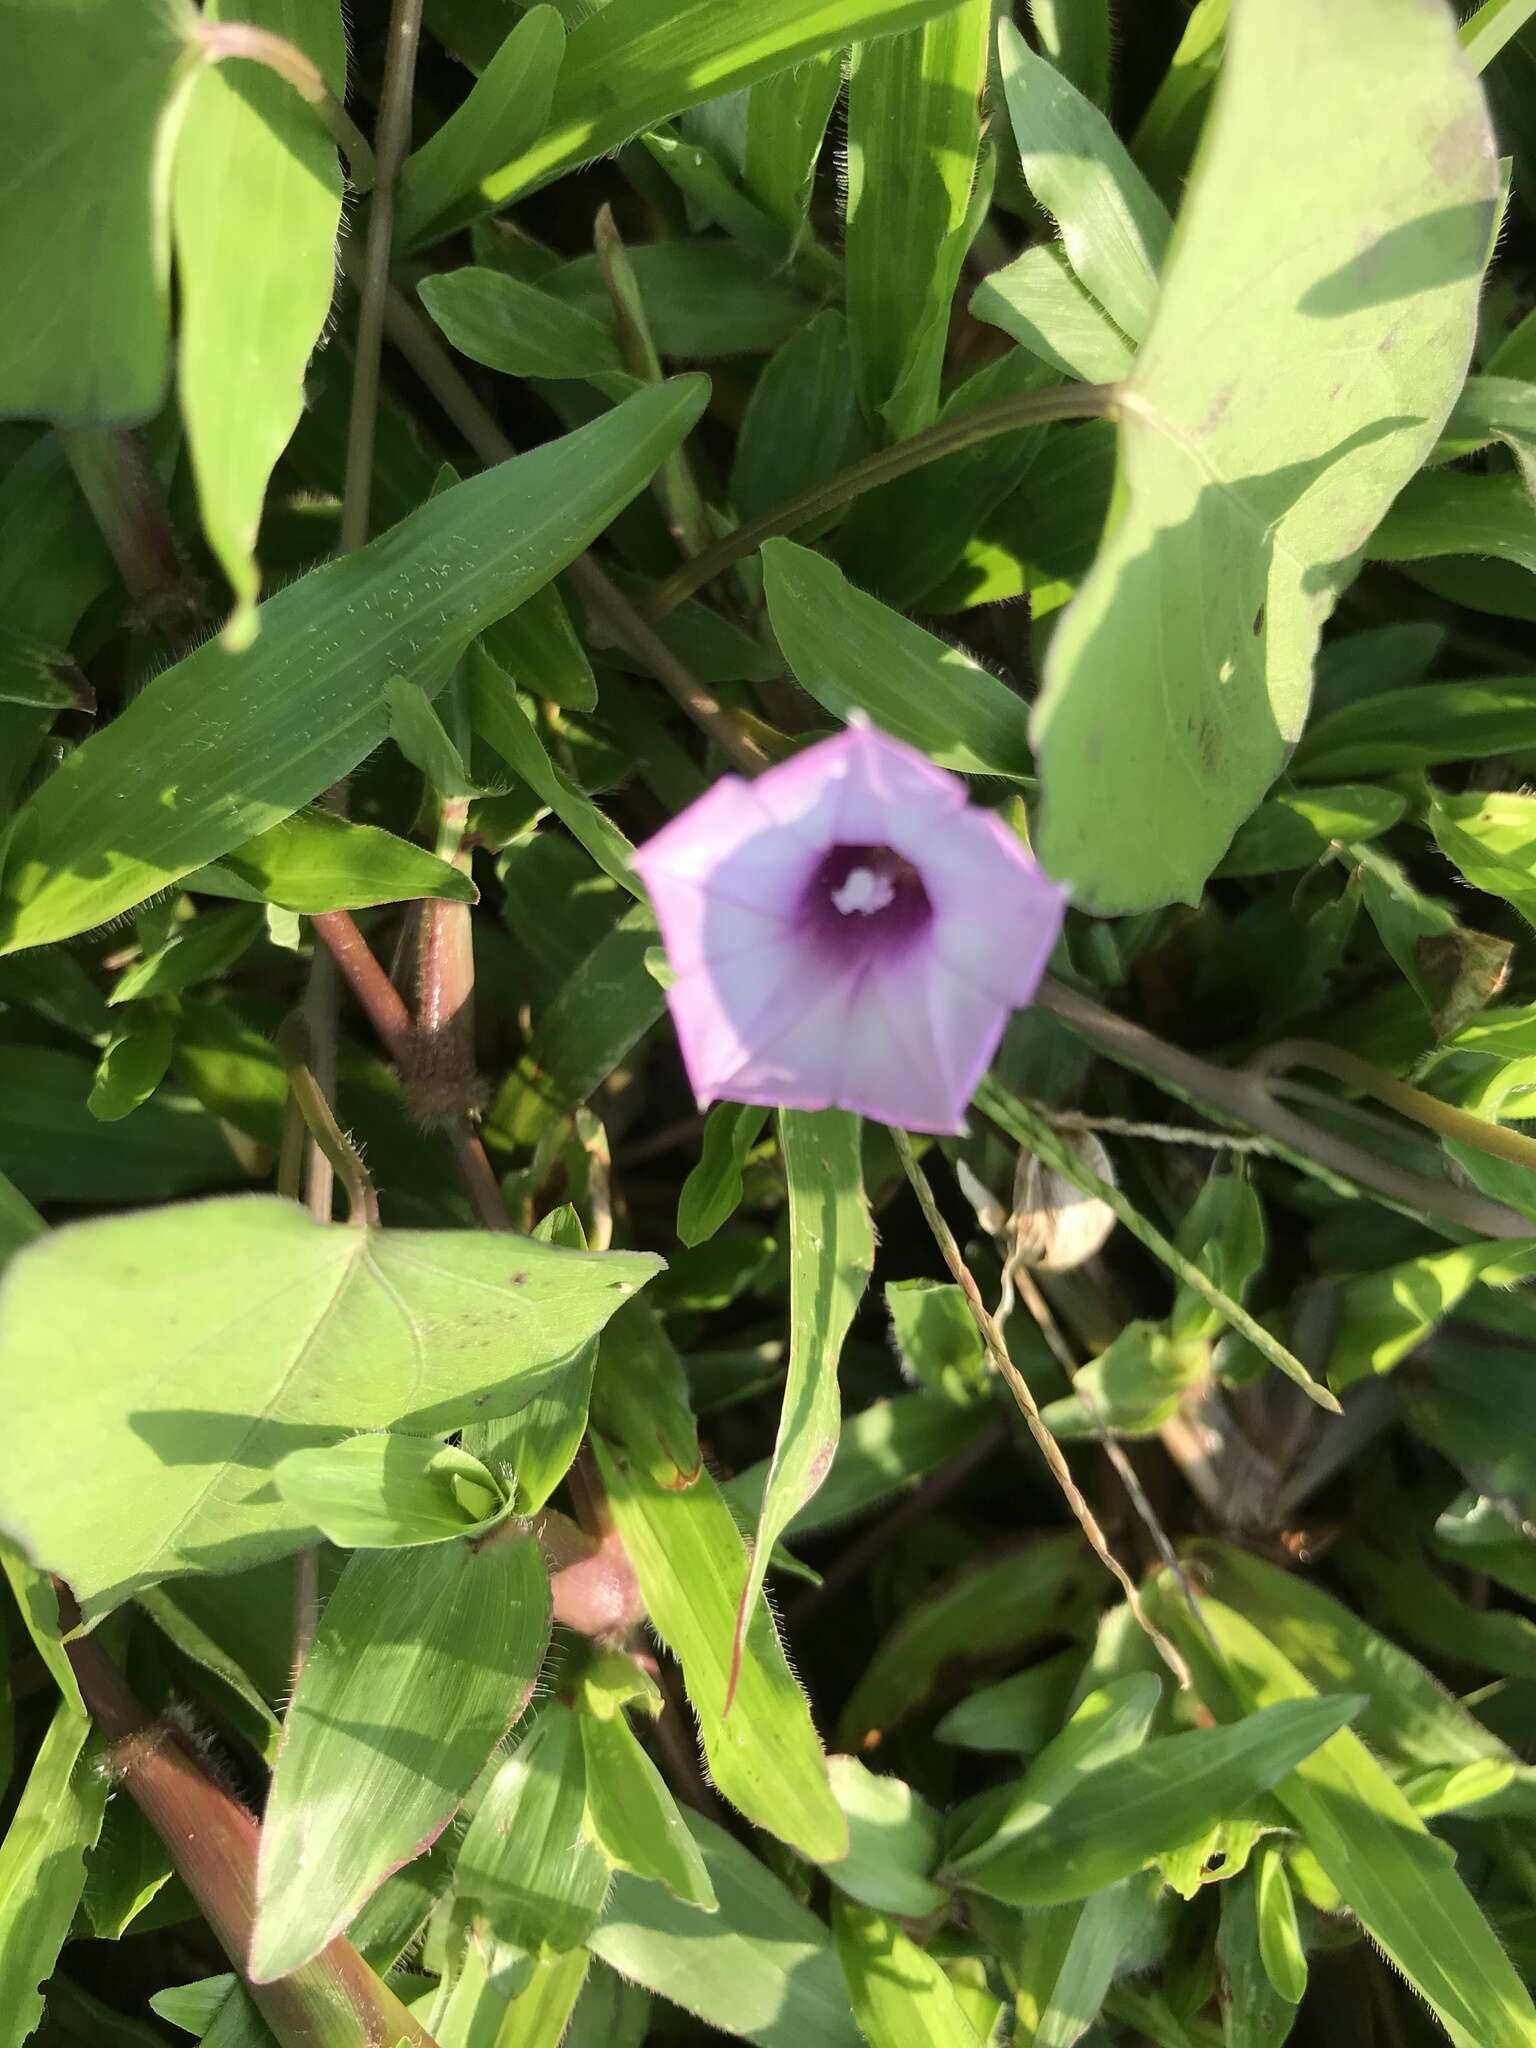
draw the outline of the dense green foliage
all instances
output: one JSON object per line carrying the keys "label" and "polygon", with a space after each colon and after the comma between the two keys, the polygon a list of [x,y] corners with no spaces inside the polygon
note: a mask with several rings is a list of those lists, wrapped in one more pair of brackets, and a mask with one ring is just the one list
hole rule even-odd
{"label": "dense green foliage", "polygon": [[[728,2037],[774,2048],[1536,2048],[1536,1144],[1523,1130],[1536,1054],[1536,0],[1221,0],[0,0],[0,1607],[0,2047],[617,2048]],[[682,967],[643,843],[708,792],[864,718],[957,776],[1071,893],[1051,972],[975,1087],[965,1136],[915,1138],[846,1107],[693,1103],[667,1008]]]}

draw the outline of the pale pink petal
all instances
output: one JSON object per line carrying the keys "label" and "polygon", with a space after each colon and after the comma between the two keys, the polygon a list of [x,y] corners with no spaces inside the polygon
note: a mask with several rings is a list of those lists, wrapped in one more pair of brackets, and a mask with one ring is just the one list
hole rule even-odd
{"label": "pale pink petal", "polygon": [[[954,1062],[942,1040],[934,995],[937,964],[925,951],[915,961],[877,960],[863,977],[843,1025],[844,1051],[837,1105],[905,1129],[936,1134],[956,1134],[963,1130],[971,1086],[959,1087],[953,1078]],[[1004,1013],[994,1002],[990,1008],[999,1032]]]}
{"label": "pale pink petal", "polygon": [[791,982],[789,1003],[776,1005],[762,1028],[754,1029],[733,1070],[721,1078],[713,1093],[723,1099],[811,1110],[840,1106],[840,1088],[848,1017],[855,1000],[857,977],[853,973],[817,979],[799,971]]}
{"label": "pale pink petal", "polygon": [[956,776],[937,768],[921,754],[869,726],[856,726],[811,752],[820,754],[831,748],[841,748],[845,779],[836,838],[846,844],[886,844],[917,864],[935,834],[949,829],[951,819],[966,807],[965,786]]}
{"label": "pale pink petal", "polygon": [[761,785],[752,785],[735,776],[725,776],[678,817],[638,848],[632,860],[660,912],[668,881],[691,882],[752,908],[777,916],[805,884],[819,849],[780,829],[779,822],[760,800]]}
{"label": "pale pink petal", "polygon": [[924,983],[936,1049],[936,1063],[955,1102],[967,1105],[980,1079],[992,1062],[1013,1007],[968,975],[956,972],[945,963],[936,959]]}
{"label": "pale pink petal", "polygon": [[[1000,819],[968,805],[963,782],[862,722],[773,768],[752,785],[728,776],[636,853],[678,979],[667,994],[690,1078],[701,1103],[720,1098],[810,1109],[839,1106],[909,1129],[944,1133],[962,1129],[967,1101],[996,1048],[1010,1010],[1032,996],[1060,929],[1066,899]],[[827,894],[856,849],[888,848],[909,866],[872,865],[907,893],[880,926],[887,905],[866,907]]]}
{"label": "pale pink petal", "polygon": [[[711,877],[698,884],[667,876],[658,878],[651,892],[669,963],[677,975],[687,975],[701,967],[718,964],[745,951],[760,952],[792,934],[793,918],[786,919],[777,908],[757,908],[716,892]],[[797,903],[802,882],[786,893]]]}
{"label": "pale pink petal", "polygon": [[949,823],[932,841],[919,864],[933,907],[936,951],[956,976],[973,982],[1013,1008],[1031,1000],[1059,935],[1067,903],[1066,891],[1044,874],[1018,839],[999,818],[973,807]]}
{"label": "pale pink petal", "polygon": [[701,1104],[720,1098],[776,1101],[782,1098],[738,1095],[730,1084],[759,1047],[802,1013],[815,999],[817,987],[808,986],[802,949],[793,938],[781,938],[770,944],[745,950],[682,973],[668,991],[668,1001],[690,1082]]}

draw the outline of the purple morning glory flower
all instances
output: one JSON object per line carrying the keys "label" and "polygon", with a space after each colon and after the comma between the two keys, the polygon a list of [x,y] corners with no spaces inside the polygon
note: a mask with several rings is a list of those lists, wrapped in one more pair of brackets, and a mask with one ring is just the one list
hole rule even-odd
{"label": "purple morning glory flower", "polygon": [[1008,1013],[1033,996],[1061,926],[1066,899],[1000,819],[968,803],[964,784],[911,748],[860,722],[749,782],[728,775],[639,850],[634,860],[651,896],[676,980],[667,995],[689,1076],[701,1105],[721,1099],[807,1109],[842,1107],[912,1131],[960,1131],[969,1098],[995,1052]]}

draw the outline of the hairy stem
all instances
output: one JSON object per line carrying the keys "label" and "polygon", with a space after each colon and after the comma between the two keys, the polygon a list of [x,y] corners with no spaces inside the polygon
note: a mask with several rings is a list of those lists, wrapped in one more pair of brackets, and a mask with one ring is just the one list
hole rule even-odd
{"label": "hairy stem", "polygon": [[277,1048],[286,1068],[292,1100],[297,1104],[312,1142],[347,1192],[350,1222],[356,1225],[376,1225],[379,1219],[377,1196],[359,1153],[337,1123],[328,1098],[306,1060],[307,1030],[303,1017],[292,1015],[278,1033]]}
{"label": "hairy stem", "polygon": [[[151,1719],[109,1657],[92,1638],[71,1640],[66,1646],[86,1707],[110,1746],[107,1763],[114,1781],[126,1790],[163,1843],[175,1868],[281,2048],[435,2048],[433,2040],[344,1938],[333,1940],[311,1961],[284,1978],[260,1984],[247,1975],[254,1923],[258,1826],[254,1817],[206,1773],[169,1725]],[[74,1603],[61,1599],[67,1626]]]}
{"label": "hairy stem", "polygon": [[1002,1336],[958,1245],[936,1202],[906,1133],[893,1128],[891,1134],[904,1170],[948,1268],[962,1292],[991,1361],[1008,1386],[1051,1473],[1094,1552],[1123,1590],[1131,1613],[1183,1690],[1192,1690],[1191,1674],[1183,1656],[1146,1613],[1134,1580],[1113,1553],[1102,1528],[1075,1481],[1060,1446],[1044,1421],[1027,1382],[1014,1364]]}
{"label": "hairy stem", "polygon": [[656,620],[772,537],[793,532],[862,495],[930,463],[1006,433],[1057,420],[1105,417],[1113,413],[1117,386],[1072,384],[1010,397],[964,413],[869,456],[731,532],[682,566],[655,591],[646,608],[646,616]]}

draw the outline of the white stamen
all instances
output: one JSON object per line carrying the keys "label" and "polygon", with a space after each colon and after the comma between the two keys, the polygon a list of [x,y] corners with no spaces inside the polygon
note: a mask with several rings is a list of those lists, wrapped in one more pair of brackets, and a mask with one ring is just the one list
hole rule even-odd
{"label": "white stamen", "polygon": [[865,867],[856,867],[850,870],[842,884],[831,893],[831,902],[842,915],[853,913],[867,915],[885,909],[894,901],[895,889],[891,878]]}

